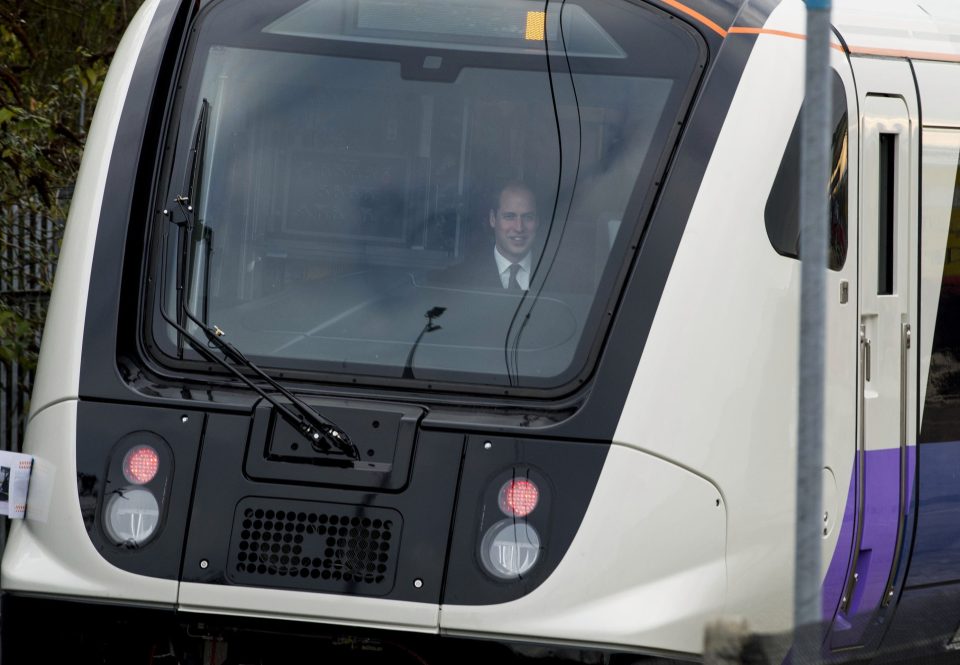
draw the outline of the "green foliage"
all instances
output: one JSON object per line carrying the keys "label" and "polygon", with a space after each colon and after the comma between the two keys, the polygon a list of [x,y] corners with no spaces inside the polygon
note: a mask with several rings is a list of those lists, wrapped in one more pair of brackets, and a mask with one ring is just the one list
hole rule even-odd
{"label": "green foliage", "polygon": [[32,322],[22,316],[17,312],[0,303],[0,337],[5,341],[0,346],[0,360],[9,363],[18,362],[27,369],[34,369],[36,365],[36,352],[34,348],[34,340],[36,332]]}
{"label": "green foliage", "polygon": [[[76,175],[91,116],[110,61],[124,29],[143,0],[0,0],[0,363],[18,362],[29,368],[35,364],[37,341],[52,280],[52,269],[69,201],[68,193]],[[43,218],[61,221],[51,231],[25,233],[23,224]]]}
{"label": "green foliage", "polygon": [[0,148],[0,204],[23,204],[27,201],[52,213],[62,213],[56,198],[56,191],[71,182],[77,167],[92,109],[122,30],[139,0],[49,0],[49,5],[39,0],[0,0],[0,133],[3,142]]}

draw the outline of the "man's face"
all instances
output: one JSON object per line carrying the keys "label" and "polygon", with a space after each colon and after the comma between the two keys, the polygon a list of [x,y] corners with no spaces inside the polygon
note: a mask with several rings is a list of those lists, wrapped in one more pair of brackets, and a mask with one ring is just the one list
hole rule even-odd
{"label": "man's face", "polygon": [[511,189],[503,190],[500,196],[498,209],[490,212],[490,225],[494,231],[497,248],[503,256],[513,262],[518,262],[528,253],[535,238],[538,222],[535,202],[531,193],[524,189]]}

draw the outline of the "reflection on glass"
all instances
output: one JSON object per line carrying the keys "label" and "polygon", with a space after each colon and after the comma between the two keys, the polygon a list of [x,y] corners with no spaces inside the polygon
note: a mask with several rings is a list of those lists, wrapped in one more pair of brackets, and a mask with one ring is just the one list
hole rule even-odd
{"label": "reflection on glass", "polygon": [[[202,21],[170,182],[181,183],[189,170],[189,147],[202,99],[210,101],[210,119],[190,275],[188,300],[248,355],[268,366],[308,368],[351,375],[543,387],[566,384],[582,367],[582,357],[599,325],[591,323],[600,289],[613,287],[611,257],[621,262],[639,210],[636,194],[646,195],[689,84],[699,51],[689,34],[655,12],[603,1],[547,10],[539,29],[530,14],[542,2],[475,0],[454,16],[446,5],[392,0],[288,3],[278,10],[247,0],[223,1]],[[646,58],[628,54],[622,45],[635,44],[662,57]],[[564,72],[552,72],[547,60],[565,49]],[[214,20],[229,11],[229,29]],[[662,52],[674,49],[678,56],[664,62]]]}
{"label": "reflection on glass", "polygon": [[545,12],[543,0],[483,0],[479,2],[458,3],[431,1],[412,3],[407,0],[311,0],[278,18],[263,30],[267,33],[300,37],[413,46],[427,46],[463,50],[474,49],[481,45],[486,52],[542,52],[544,40],[552,44],[562,41],[566,54],[584,57],[626,58],[624,50],[582,6],[571,3],[561,12]]}

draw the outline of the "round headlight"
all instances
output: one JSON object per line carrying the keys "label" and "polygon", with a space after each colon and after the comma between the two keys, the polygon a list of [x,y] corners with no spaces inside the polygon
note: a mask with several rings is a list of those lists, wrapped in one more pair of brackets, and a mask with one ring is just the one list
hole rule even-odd
{"label": "round headlight", "polygon": [[537,562],[540,554],[540,538],[533,526],[526,522],[507,519],[498,522],[489,529],[482,540],[480,558],[487,572],[499,579],[517,579],[532,569]]}
{"label": "round headlight", "polygon": [[144,489],[128,488],[113,494],[106,503],[104,524],[107,535],[118,544],[138,546],[148,541],[155,532],[159,521],[159,507],[156,499],[152,493]]}

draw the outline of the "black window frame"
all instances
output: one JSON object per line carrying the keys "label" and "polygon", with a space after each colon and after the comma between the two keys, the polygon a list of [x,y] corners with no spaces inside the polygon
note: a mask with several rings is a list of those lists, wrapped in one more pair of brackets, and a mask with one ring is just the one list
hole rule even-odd
{"label": "black window frame", "polygon": [[[263,364],[262,368],[276,378],[301,383],[308,393],[316,385],[426,390],[446,393],[543,399],[575,394],[586,386],[597,367],[616,309],[624,291],[657,197],[704,78],[710,54],[708,43],[694,26],[657,6],[642,0],[621,0],[622,4],[639,8],[659,17],[663,24],[677,26],[697,49],[696,62],[686,86],[679,94],[676,115],[664,115],[658,128],[667,129],[661,151],[647,178],[637,173],[636,183],[647,183],[646,187],[634,186],[623,214],[623,224],[632,226],[632,234],[626,241],[615,244],[607,260],[615,269],[605,270],[584,328],[589,329],[599,323],[599,330],[582,335],[570,364],[571,379],[554,386],[507,386],[450,380],[422,379],[401,379],[372,374],[355,375],[326,371],[303,361]],[[140,348],[153,363],[184,378],[216,383],[230,380],[230,375],[220,367],[192,353],[181,358],[169,354],[157,337],[160,323],[161,280],[157,279],[163,263],[162,224],[168,224],[157,215],[147,228],[146,275],[138,303]],[[190,101],[187,82],[202,48],[198,47],[199,25],[208,13],[227,0],[211,0],[192,19],[173,87],[176,93],[169,106],[161,136],[160,165],[154,186],[155,211],[170,208],[169,197],[176,188],[173,184],[176,143],[180,123],[192,123],[194,119],[181,114]],[[323,40],[285,36],[268,35],[264,40],[289,44],[290,48],[277,50],[301,53],[324,53]],[[552,63],[548,75],[573,76],[567,55],[553,53],[545,57]],[[341,56],[356,50],[355,57],[370,57],[369,46],[338,43],[330,50]],[[510,68],[515,55],[484,54],[484,63],[496,62],[496,66]],[[431,47],[430,51],[453,59],[466,57],[462,51]],[[391,50],[410,49],[413,58],[420,58],[424,48],[390,46]],[[292,6],[303,0],[280,0]],[[245,47],[260,48],[257,44],[245,42]]]}
{"label": "black window frame", "polygon": [[[764,208],[764,223],[768,239],[775,252],[784,257],[800,260],[799,250],[800,220],[800,136],[803,111],[802,107],[797,116]],[[832,114],[831,169],[835,171],[836,163],[843,155],[844,151],[838,141],[842,136],[846,143],[846,163],[841,181],[835,184],[831,179],[831,191],[829,208],[830,222],[829,246],[827,258],[829,270],[836,272],[843,271],[849,251],[849,158],[849,106],[843,81],[837,71],[832,70]],[[842,247],[842,257],[838,252]]]}

